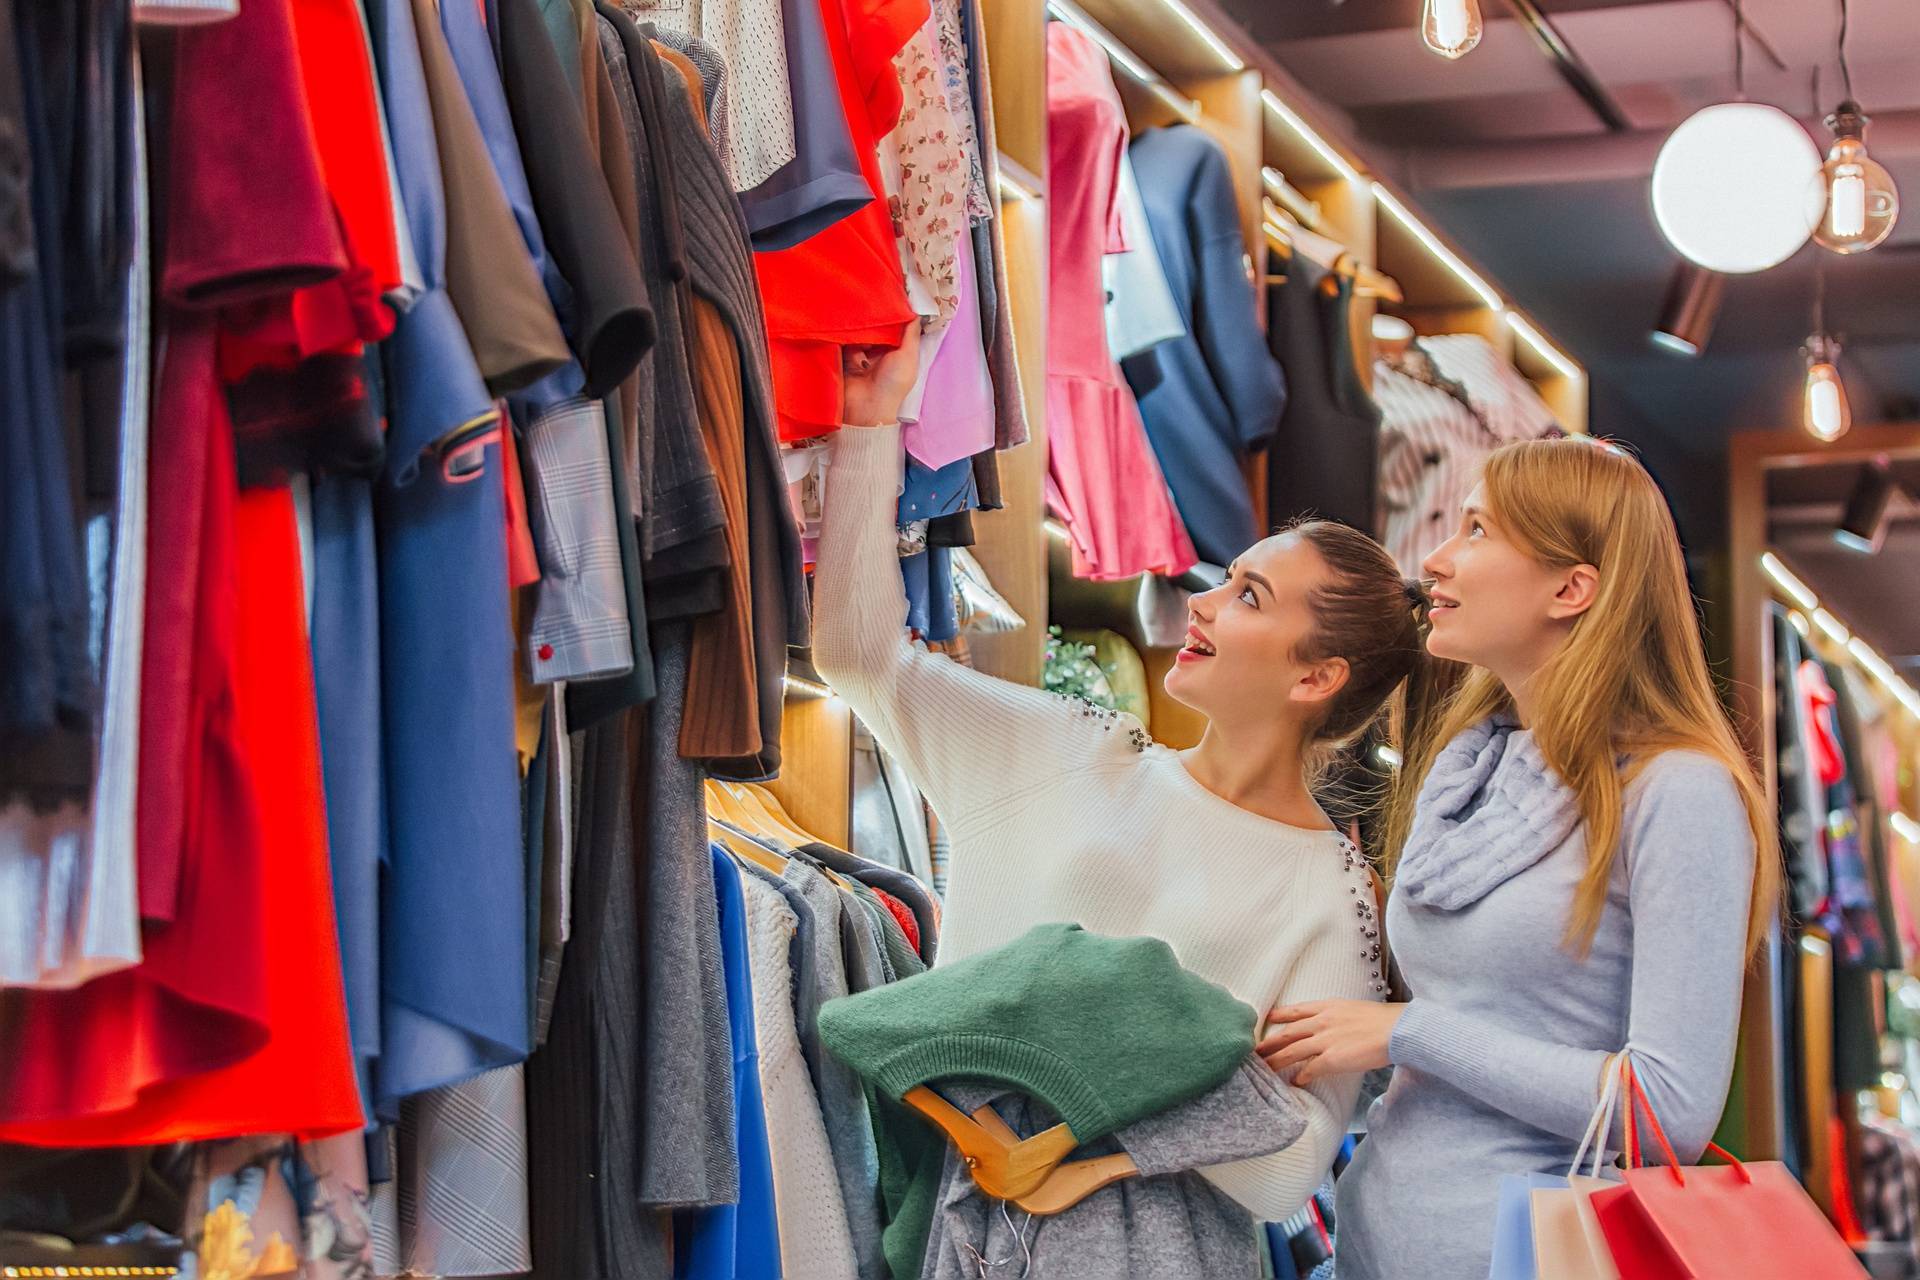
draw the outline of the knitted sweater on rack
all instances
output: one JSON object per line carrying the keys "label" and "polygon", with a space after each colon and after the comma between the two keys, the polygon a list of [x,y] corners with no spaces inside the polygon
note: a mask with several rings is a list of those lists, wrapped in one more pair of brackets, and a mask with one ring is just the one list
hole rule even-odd
{"label": "knitted sweater on rack", "polygon": [[[993,678],[912,645],[906,639],[892,516],[903,464],[898,428],[842,430],[836,438],[817,568],[815,665],[919,786],[952,835],[954,856],[939,953],[941,966],[1010,942],[1037,924],[1068,921],[1109,936],[1153,936],[1169,943],[1182,966],[1225,988],[1261,1016],[1276,1002],[1377,996],[1385,990],[1370,881],[1357,852],[1337,832],[1290,827],[1250,813],[1211,793],[1188,773],[1178,753],[1154,744],[1136,720]],[[1305,1137],[1284,1151],[1203,1171],[1259,1219],[1282,1220],[1300,1207],[1325,1177],[1352,1111],[1359,1078],[1326,1079],[1296,1093],[1309,1121]]]}

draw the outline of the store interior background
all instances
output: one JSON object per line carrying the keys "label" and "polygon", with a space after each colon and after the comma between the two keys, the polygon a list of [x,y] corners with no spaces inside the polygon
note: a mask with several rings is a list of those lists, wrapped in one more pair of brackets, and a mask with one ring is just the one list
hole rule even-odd
{"label": "store interior background", "polygon": [[[1438,58],[1418,41],[1419,0],[1225,0],[1225,10],[1357,139],[1372,165],[1394,176],[1425,214],[1587,368],[1592,432],[1631,440],[1657,472],[1675,505],[1699,579],[1712,577],[1712,555],[1727,546],[1727,442],[1731,432],[1796,425],[1817,265],[1826,272],[1827,325],[1844,336],[1843,371],[1857,424],[1920,420],[1920,217],[1905,216],[1885,244],[1845,259],[1810,243],[1776,269],[1729,280],[1709,346],[1698,359],[1663,351],[1648,340],[1679,257],[1658,232],[1649,198],[1649,180],[1661,142],[1696,109],[1734,99],[1733,0],[1555,0],[1539,5],[1488,0],[1482,43],[1457,63]],[[1853,465],[1802,477],[1775,499],[1776,540],[1893,663],[1920,673],[1920,507],[1898,496],[1884,548],[1872,558],[1839,551],[1827,537],[1854,478]],[[1907,0],[1852,0],[1848,51],[1856,96],[1872,115],[1868,144],[1911,200],[1920,200],[1920,12]],[[1837,0],[1745,0],[1747,94],[1795,114],[1824,149],[1823,119],[1840,97]],[[1552,55],[1521,13],[1541,11],[1571,58]],[[1583,76],[1597,93],[1591,101],[1573,83]]]}
{"label": "store interior background", "polygon": [[[1130,650],[1152,736],[1169,747],[1190,746],[1204,722],[1164,694],[1161,680],[1185,639],[1184,592],[1208,584],[1205,567],[1178,579],[1073,576],[1069,532],[1047,500],[1050,241],[1057,189],[1049,158],[1047,23],[1067,22],[1103,46],[1134,137],[1186,120],[1225,152],[1264,332],[1285,334],[1281,287],[1308,261],[1352,283],[1338,295],[1363,383],[1375,373],[1366,338],[1376,317],[1402,318],[1423,337],[1484,337],[1565,430],[1626,441],[1644,458],[1674,506],[1717,673],[1772,795],[1794,738],[1796,652],[1859,694],[1898,762],[1898,781],[1852,808],[1920,922],[1920,0],[1477,0],[1485,38],[1455,61],[1421,43],[1422,0],[977,0],[989,78],[975,107],[994,126],[990,157],[1007,329],[1033,441],[995,454],[1004,503],[980,514],[970,549],[1005,610],[962,645],[977,670],[1029,685],[1051,684],[1050,661],[1089,634],[1106,633]],[[1920,1180],[1904,1237],[1863,1239],[1842,1184],[1869,1112],[1896,1123],[1920,1170],[1920,923],[1882,959],[1851,958],[1805,913],[1770,939],[1745,996],[1739,1068],[1721,1141],[1751,1159],[1786,1158],[1849,1243],[1884,1245],[1874,1275],[1920,1278]],[[1653,332],[1682,259],[1656,224],[1649,189],[1661,144],[1697,110],[1742,96],[1791,112],[1823,156],[1832,135],[1824,120],[1846,94],[1839,47],[1844,10],[1853,95],[1872,119],[1866,141],[1907,199],[1889,240],[1849,258],[1809,241],[1776,267],[1725,280],[1710,339],[1692,358],[1655,345]],[[779,774],[761,792],[710,779],[698,811],[800,845],[868,854],[860,828],[910,827],[930,865],[944,842],[917,795],[860,809],[893,783],[870,736],[799,649],[754,659],[785,674]],[[1808,336],[1819,326],[1838,337],[1853,430],[1826,444],[1801,429]],[[1242,461],[1253,509],[1270,526],[1312,508],[1316,495],[1287,495],[1285,445]],[[1863,474],[1892,480],[1883,542],[1868,554],[1836,543],[1834,529]],[[638,937],[672,907],[648,893],[607,896]],[[1834,1043],[1864,1041],[1879,1084],[1834,1071]],[[1400,758],[1378,742],[1355,757],[1384,779]],[[1278,1233],[1281,1245],[1313,1235],[1318,1219],[1306,1213]],[[1833,1006],[1870,969],[1850,1026]],[[646,1100],[635,1086],[615,1121],[633,1128]],[[695,879],[712,871],[706,837],[694,838]],[[539,1100],[518,1135],[539,1132]],[[1890,1003],[1911,1017],[1889,1027]]]}

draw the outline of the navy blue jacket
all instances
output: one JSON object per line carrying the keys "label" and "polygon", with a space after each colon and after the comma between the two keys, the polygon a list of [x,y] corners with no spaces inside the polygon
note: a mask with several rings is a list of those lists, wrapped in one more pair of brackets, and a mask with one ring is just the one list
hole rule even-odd
{"label": "navy blue jacket", "polygon": [[1220,146],[1196,126],[1180,125],[1149,131],[1132,142],[1131,155],[1156,249],[1188,333],[1126,360],[1122,366],[1138,400],[1147,431],[1182,518],[1203,560],[1225,565],[1263,534],[1241,467],[1245,455],[1268,445],[1287,399],[1282,370],[1267,349],[1257,315],[1257,293],[1245,267],[1246,253],[1228,161]]}

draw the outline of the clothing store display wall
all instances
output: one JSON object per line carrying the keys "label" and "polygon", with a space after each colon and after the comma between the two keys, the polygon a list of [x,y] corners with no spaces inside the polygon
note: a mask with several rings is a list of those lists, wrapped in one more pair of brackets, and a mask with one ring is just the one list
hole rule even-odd
{"label": "clothing store display wall", "polygon": [[[329,1280],[388,1275],[879,1280],[894,1216],[862,1075],[829,1049],[825,1012],[1005,939],[941,936],[942,890],[1021,883],[1013,864],[956,863],[918,766],[861,731],[841,761],[792,726],[811,674],[810,566],[824,503],[872,503],[889,620],[964,665],[970,634],[1043,639],[1049,617],[1014,617],[985,575],[1007,530],[1063,521],[1077,575],[1117,580],[1229,559],[1265,530],[1248,471],[1293,475],[1302,510],[1371,507],[1330,471],[1371,474],[1371,411],[1343,343],[1351,283],[1268,298],[1248,271],[1233,158],[1202,128],[1134,120],[1100,46],[1055,22],[997,100],[980,0],[0,0],[0,484],[0,1043],[0,1248],[14,1243],[14,1170],[99,1167],[57,1152],[107,1147],[192,1170],[179,1219],[153,1224],[211,1259],[246,1225],[257,1258]],[[1152,1176],[1051,1226],[1043,1252],[1082,1268],[1203,1257],[1207,1275],[1258,1265],[1248,1201],[1291,1207],[1310,1194],[1353,1101],[1337,1080],[1296,1099],[1248,1064],[1240,1026],[1288,968],[1298,937],[1228,928],[1259,955],[1199,954],[1198,973],[1262,971],[1227,1001],[1235,1050],[1106,1136]],[[895,347],[913,327],[922,365],[897,437],[838,449],[847,350]],[[946,1152],[922,1190],[944,1276],[1002,1228]],[[1070,709],[1034,758],[1102,751],[1162,796],[1182,785],[1174,756]],[[861,795],[845,832],[803,828],[765,784],[793,779]],[[1095,925],[1123,935],[1168,932],[1161,885],[1135,883]],[[1044,175],[1044,234],[1009,242],[1002,170]],[[1145,719],[1153,659],[1104,634],[1093,642]],[[1228,859],[1259,844],[1184,790],[1178,798]],[[1359,996],[1385,981],[1358,945],[1328,982]],[[29,1229],[94,1244],[108,1229],[58,1211]],[[1044,1124],[1055,1100],[997,1097],[1013,1125]],[[1251,920],[1285,896],[1282,875],[1247,904]],[[1305,910],[1351,928],[1345,895]],[[1364,875],[1352,846],[1328,844],[1344,878]]]}
{"label": "clothing store display wall", "polygon": [[[10,656],[0,755],[0,1140],[43,1147],[206,1140],[208,1213],[227,1197],[315,1267],[454,1275],[877,1275],[879,1190],[857,1085],[819,1052],[815,1020],[824,1001],[923,969],[937,948],[938,904],[914,874],[817,843],[747,785],[779,773],[788,650],[808,643],[807,588],[780,438],[834,428],[841,346],[895,340],[906,322],[941,333],[917,435],[938,549],[962,546],[996,449],[1025,438],[1009,363],[989,350],[1006,326],[981,124],[978,11],[951,0],[627,7],[576,0],[273,0],[140,6],[96,0],[53,11],[0,3],[0,126],[26,144],[0,300],[15,420],[0,579]],[[920,210],[899,229],[888,216],[882,151]],[[66,386],[105,376],[117,394],[67,395]],[[198,1221],[160,1224],[198,1245]]]}

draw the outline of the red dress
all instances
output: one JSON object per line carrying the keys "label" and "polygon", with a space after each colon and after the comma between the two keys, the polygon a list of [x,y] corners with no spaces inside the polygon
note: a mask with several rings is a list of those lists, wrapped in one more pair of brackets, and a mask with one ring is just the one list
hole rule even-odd
{"label": "red dress", "polygon": [[899,252],[878,167],[876,145],[898,122],[903,101],[892,59],[929,17],[928,0],[820,0],[842,104],[873,202],[792,248],[755,254],[766,317],[780,439],[790,442],[835,431],[843,419],[842,353],[845,346],[897,347],[906,324],[917,317],[907,298]]}
{"label": "red dress", "polygon": [[[143,918],[143,962],[72,990],[6,992],[0,1005],[0,1141],[69,1146],[168,1142],[264,1131],[317,1135],[361,1127],[362,1115],[348,1041],[320,785],[318,741],[300,562],[290,495],[282,488],[236,493],[231,430],[215,382],[210,328],[194,323],[172,329],[153,436],[151,563],[172,596],[194,599],[192,614],[163,613],[146,634],[144,664],[168,665],[185,653],[190,674],[184,706],[142,704],[156,727],[182,730],[141,742],[178,745],[142,758],[142,817],[151,796],[182,796],[177,841],[141,842],[143,887],[157,852],[174,861],[167,918]],[[168,534],[191,529],[198,556],[184,556]]]}

